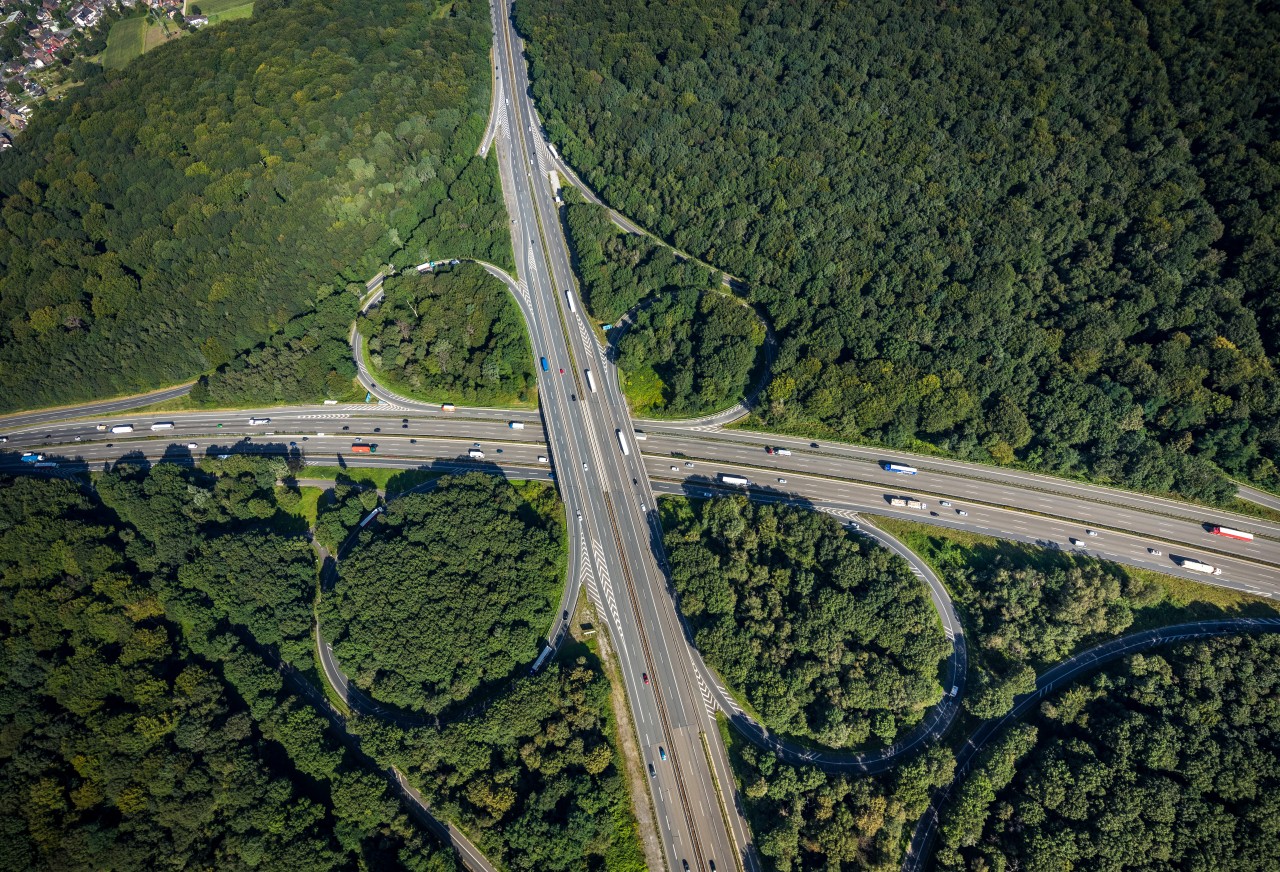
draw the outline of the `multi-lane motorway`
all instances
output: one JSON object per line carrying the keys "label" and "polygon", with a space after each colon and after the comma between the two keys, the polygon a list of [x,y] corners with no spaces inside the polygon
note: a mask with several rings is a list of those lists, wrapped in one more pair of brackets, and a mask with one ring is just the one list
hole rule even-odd
{"label": "multi-lane motorway", "polygon": [[[360,378],[381,403],[202,412],[123,412],[141,401],[129,398],[0,418],[0,465],[18,469],[23,451],[39,451],[60,465],[52,473],[96,468],[129,455],[177,462],[241,451],[296,452],[311,464],[462,470],[482,467],[465,455],[478,442],[486,455],[483,463],[522,477],[555,477],[568,510],[571,572],[547,638],[556,645],[566,628],[562,618],[585,586],[614,637],[640,746],[654,774],[649,783],[666,865],[674,869],[755,868],[756,863],[712,710],[723,707],[749,735],[753,728],[693,650],[679,619],[665,574],[654,493],[723,493],[722,473],[750,479],[752,498],[808,505],[865,527],[861,513],[896,517],[1066,549],[1272,597],[1280,597],[1280,524],[1213,511],[1171,500],[1019,471],[722,428],[726,415],[695,422],[644,421],[639,439],[613,368],[581,310],[548,173],[556,167],[530,100],[527,73],[507,0],[493,0],[495,87],[493,133],[518,267],[518,281],[489,266],[508,285],[528,324],[534,356],[547,361],[538,371],[540,410],[459,409],[452,412],[394,395],[361,368]],[[1242,543],[1210,534],[1213,522],[1251,530],[1255,541]],[[1204,576],[1178,566],[1186,556],[1223,568],[1222,576]],[[963,682],[963,652],[953,614],[953,675]],[[904,459],[920,471],[912,477],[888,473],[880,463]],[[925,509],[892,508],[886,500],[898,494],[927,502]],[[931,724],[946,725],[955,703],[944,698]],[[183,394],[188,385],[147,396],[154,403]],[[938,582],[934,599],[945,622],[950,608]],[[136,431],[117,435],[97,428],[127,423]],[[375,454],[352,454],[356,443],[377,445]],[[839,767],[852,759],[833,754],[826,762]],[[791,454],[766,454],[765,446],[786,448]]]}
{"label": "multi-lane motorway", "polygon": [[[745,822],[733,814],[733,833],[720,805],[720,787],[733,796],[723,749],[697,684],[686,641],[654,552],[661,547],[653,511],[654,500],[638,451],[624,454],[618,436],[629,442],[633,428],[615,376],[581,311],[549,176],[549,157],[531,101],[522,50],[506,0],[495,0],[491,6],[495,36],[496,77],[504,94],[497,144],[503,191],[508,203],[522,295],[528,293],[526,312],[535,356],[549,361],[539,378],[540,405],[550,453],[557,463],[558,484],[569,511],[574,576],[567,587],[583,582],[592,589],[613,635],[642,752],[655,769],[650,785],[663,851],[669,869],[734,868],[750,860]],[[708,760],[721,762],[719,786]]]}

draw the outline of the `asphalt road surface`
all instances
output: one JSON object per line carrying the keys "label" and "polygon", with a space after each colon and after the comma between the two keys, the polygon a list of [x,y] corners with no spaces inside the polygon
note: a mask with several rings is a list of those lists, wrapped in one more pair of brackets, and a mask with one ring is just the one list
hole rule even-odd
{"label": "asphalt road surface", "polygon": [[[661,547],[648,483],[638,451],[631,450],[631,422],[613,371],[582,313],[549,179],[550,155],[531,103],[522,46],[511,24],[509,4],[493,0],[497,76],[508,99],[496,139],[503,190],[508,203],[520,282],[516,295],[528,295],[525,308],[535,357],[548,359],[547,372],[539,371],[539,396],[547,440],[571,523],[571,579],[566,588],[583,583],[608,625],[616,646],[642,752],[657,774],[650,783],[659,832],[669,868],[709,869],[714,861],[722,870],[755,860],[747,848],[748,831],[740,816],[729,816],[737,825],[732,834],[720,805],[718,786],[723,786],[732,806],[733,791],[718,733],[697,681],[687,643],[657,561]],[[722,761],[721,785],[713,778],[704,741]]]}
{"label": "asphalt road surface", "polygon": [[957,751],[957,765],[951,783],[935,792],[930,806],[916,826],[902,868],[904,872],[922,872],[927,866],[930,855],[929,848],[938,828],[940,812],[954,790],[963,780],[988,742],[1011,723],[1022,718],[1033,705],[1087,672],[1127,655],[1182,641],[1243,633],[1280,633],[1280,618],[1258,619],[1243,619],[1198,622],[1143,631],[1106,642],[1065,660],[1038,677],[1035,691],[1017,698],[1013,709],[1002,717],[983,722]]}

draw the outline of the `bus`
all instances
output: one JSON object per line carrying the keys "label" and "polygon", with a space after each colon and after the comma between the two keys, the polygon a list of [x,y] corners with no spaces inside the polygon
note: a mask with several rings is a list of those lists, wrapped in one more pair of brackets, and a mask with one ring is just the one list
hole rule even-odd
{"label": "bus", "polygon": [[1225,527],[1215,525],[1211,527],[1210,532],[1216,535],[1243,541],[1254,541],[1254,534]]}
{"label": "bus", "polygon": [[628,445],[621,429],[616,429],[616,436],[623,454],[626,456],[630,456],[630,451]]}
{"label": "bus", "polygon": [[596,386],[590,369],[588,367],[585,371],[586,379],[589,387],[592,392],[596,392]]}

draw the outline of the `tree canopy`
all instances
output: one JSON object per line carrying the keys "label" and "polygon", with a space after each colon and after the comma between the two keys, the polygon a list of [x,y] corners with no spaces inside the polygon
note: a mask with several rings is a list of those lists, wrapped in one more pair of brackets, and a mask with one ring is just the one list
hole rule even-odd
{"label": "tree canopy", "polygon": [[765,337],[765,329],[751,308],[719,291],[697,291],[687,289],[661,294],[642,306],[618,343],[618,363],[622,384],[637,414],[699,415],[722,410],[745,395]]}
{"label": "tree canopy", "polygon": [[442,17],[428,4],[399,0],[373,5],[356,0],[259,0],[252,18],[226,22],[163,46],[44,107],[0,166],[0,410],[68,402],[173,384],[228,363],[253,348],[247,364],[267,374],[212,379],[213,398],[311,399],[351,377],[329,348],[315,361],[296,320],[283,338],[258,347],[294,318],[312,311],[349,284],[357,291],[386,263],[406,267],[432,257],[474,255],[509,264],[511,255],[494,160],[475,157],[490,96],[488,6],[479,0],[457,0]]}
{"label": "tree canopy", "polygon": [[663,500],[664,539],[681,610],[692,624],[698,650],[732,690],[746,699],[770,729],[836,747],[857,746],[873,738],[888,744],[941,696],[937,670],[949,647],[925,589],[899,556],[848,534],[835,520],[820,513],[732,498],[695,502]]}
{"label": "tree canopy", "polygon": [[1229,475],[1280,488],[1280,407],[1277,212],[1277,158],[1280,30],[1269,7],[1243,0],[1165,6],[1145,0],[953,4],[743,0],[636,4],[627,0],[523,0],[515,10],[532,62],[532,87],[550,135],[579,174],[612,205],[685,251],[743,278],[771,318],[781,342],[761,422],[766,426],[906,446],[920,439],[961,456],[1075,474],[1212,501],[1231,497]]}
{"label": "tree canopy", "polygon": [[904,838],[928,806],[931,789],[949,783],[956,763],[950,750],[938,745],[897,767],[892,774],[876,776],[825,773],[817,768],[786,765],[770,752],[758,748],[724,726],[723,731],[734,775],[764,868],[784,872],[828,872],[832,870],[860,870],[864,872],[892,872],[901,868]]}
{"label": "tree canopy", "polygon": [[718,274],[695,262],[677,257],[670,249],[646,237],[621,232],[609,219],[606,210],[567,192],[566,227],[586,305],[594,318],[614,322],[633,309],[635,313],[616,344],[622,386],[636,414],[699,415],[721,410],[743,396],[759,360],[766,330],[752,308],[725,292]]}
{"label": "tree canopy", "polygon": [[356,685],[380,700],[405,708],[437,713],[468,698],[482,686],[508,678],[514,670],[534,662],[563,584],[564,558],[562,507],[549,488],[539,489],[535,504],[527,503],[512,484],[494,475],[474,473],[459,477],[443,477],[432,490],[396,498],[343,557],[334,591],[324,594],[320,608],[321,626],[337,657]]}
{"label": "tree canopy", "polygon": [[503,283],[476,264],[464,264],[435,273],[402,275],[385,280],[385,299],[360,319],[359,330],[365,336],[370,359],[382,380],[420,399],[453,401],[475,405],[507,404],[532,400],[536,384],[532,352],[524,319]]}
{"label": "tree canopy", "polygon": [[1274,827],[1280,808],[1280,641],[1273,636],[1215,639],[1185,644],[1166,652],[1140,654],[1045,701],[1030,722],[1001,737],[968,776],[944,812],[936,864],[940,870],[1104,868],[1122,870],[1192,870],[1224,865],[1242,869],[1270,869],[1280,866],[1280,844]]}
{"label": "tree canopy", "polygon": [[2,869],[299,868],[334,871],[370,866],[440,872],[457,868],[452,853],[426,839],[401,813],[381,776],[364,770],[318,714],[285,695],[280,674],[162,579],[134,565],[128,556],[134,531],[69,482],[0,479],[0,635],[4,640],[3,697],[0,719],[0,828],[5,848],[0,857]]}

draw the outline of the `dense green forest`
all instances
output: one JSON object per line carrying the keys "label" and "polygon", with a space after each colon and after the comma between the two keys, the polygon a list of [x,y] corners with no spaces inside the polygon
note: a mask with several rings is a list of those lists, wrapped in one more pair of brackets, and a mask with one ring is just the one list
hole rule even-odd
{"label": "dense green forest", "polygon": [[1274,869],[1280,866],[1280,844],[1276,828],[1280,806],[1280,637],[1265,636],[1216,639],[1182,645],[1173,650],[1138,655],[1044,702],[1029,722],[1010,731],[988,750],[945,809],[936,863],[941,870],[1106,868],[1131,870]]}
{"label": "dense green forest", "polygon": [[[135,530],[70,482],[0,479],[0,638],[4,639],[0,720],[0,824],[2,869],[304,868],[309,869],[402,868],[431,872],[457,869],[452,853],[427,840],[404,816],[379,773],[363,768],[319,714],[285,694],[280,673],[216,614],[219,608],[178,582],[155,549],[143,545]],[[224,495],[235,501],[232,488],[193,500],[212,508]],[[177,508],[157,489],[157,513]],[[243,588],[250,574],[227,582]]]}
{"label": "dense green forest", "polygon": [[43,108],[0,167],[0,410],[81,400],[175,383],[229,363],[228,370],[210,379],[209,400],[308,400],[333,391],[349,374],[330,343],[339,333],[315,334],[351,302],[327,300],[359,290],[386,263],[404,268],[432,257],[472,255],[509,264],[511,256],[494,161],[475,157],[489,103],[489,11],[481,0],[456,0],[438,17],[433,4],[396,0],[373,5],[355,0],[261,0],[252,19],[230,21],[149,52],[117,73],[94,73],[85,85]]}
{"label": "dense green forest", "polygon": [[348,333],[359,307],[358,287],[349,292],[340,291],[326,285],[318,289],[314,309],[291,319],[267,341],[242,352],[213,372],[201,377],[192,390],[191,398],[198,405],[227,408],[275,404],[312,403],[325,398],[358,400],[364,396],[355,386],[356,367],[348,340]]}
{"label": "dense green forest", "polygon": [[928,806],[931,789],[950,782],[956,760],[949,749],[937,745],[896,767],[891,774],[878,776],[828,774],[814,767],[796,767],[780,762],[773,754],[759,749],[720,722],[740,796],[765,868],[785,872],[829,872],[833,870],[860,870],[864,872],[892,872],[901,868],[904,839]]}
{"label": "dense green forest", "polygon": [[1280,90],[1280,23],[1273,8],[1241,0],[1197,0],[1174,7],[1141,0],[964,4],[755,0],[637,4],[628,0],[519,0],[516,21],[529,40],[534,93],[551,137],[584,180],[621,211],[693,255],[743,278],[779,333],[780,346],[760,424],[775,428],[911,447],[920,439],[963,457],[1029,466],[1220,502],[1233,492],[1226,474],[1280,488],[1280,375],[1279,232],[1280,113],[1272,96]]}
{"label": "dense green forest", "polygon": [[1189,620],[1247,616],[1276,617],[1280,608],[1263,598],[1065,552],[1057,552],[997,538],[945,530],[914,523],[881,519],[880,524],[929,563],[947,586],[965,624],[969,658],[969,682],[962,703],[976,717],[994,717],[1008,712],[1016,695],[1034,689],[1035,675],[1077,652],[1124,633]]}
{"label": "dense green forest", "polygon": [[586,305],[594,318],[612,323],[637,306],[639,310],[616,343],[622,386],[636,414],[698,415],[721,410],[745,395],[765,338],[765,328],[751,308],[725,293],[718,274],[692,261],[678,259],[670,249],[647,238],[622,232],[608,218],[605,210],[569,194],[565,223]]}
{"label": "dense green forest", "polygon": [[835,519],[813,511],[748,502],[743,496],[705,501],[662,500],[664,539],[681,610],[692,625],[698,650],[732,690],[747,701],[771,730],[836,747],[858,746],[873,739],[889,744],[941,697],[937,671],[949,648],[926,591],[899,556],[849,534]]}
{"label": "dense green forest", "polygon": [[385,280],[385,299],[358,321],[361,334],[366,337],[368,354],[380,380],[419,399],[489,405],[531,401],[536,385],[532,352],[524,319],[503,283],[476,264],[464,264],[420,276],[413,272]]}
{"label": "dense green forest", "polygon": [[473,834],[477,844],[499,868],[529,872],[594,869],[640,872],[645,868],[636,837],[634,814],[612,737],[616,728],[610,716],[609,687],[597,661],[580,646],[574,646],[535,678],[520,678],[513,690],[477,717],[437,730],[428,728],[404,729],[366,718],[357,724],[367,746],[381,759],[395,764],[432,799],[434,807]]}
{"label": "dense green forest", "polygon": [[682,290],[661,295],[640,310],[617,343],[619,368],[623,387],[636,414],[656,413],[689,416],[720,411],[744,396],[766,334],[764,326],[749,307],[719,291],[702,292]]}
{"label": "dense green forest", "polygon": [[564,210],[566,236],[571,248],[575,269],[582,284],[583,302],[594,319],[607,323],[615,322],[650,295],[687,289],[698,291],[717,290],[720,286],[720,275],[694,262],[679,259],[669,248],[643,236],[626,233],[613,224],[605,208],[586,202],[571,189],[565,192],[568,204]]}
{"label": "dense green forest", "polygon": [[[310,636],[291,647],[293,604],[312,601],[317,577],[314,556],[300,577],[306,530],[279,508],[288,490],[271,486],[289,473],[280,461],[237,457],[202,463],[202,469],[125,464],[99,478],[99,491],[79,492],[71,482],[0,478],[0,638],[5,639],[2,676],[7,703],[0,707],[0,779],[5,784],[1,868],[152,868],[172,864],[234,868],[402,868],[431,872],[456,868],[453,854],[428,842],[388,791],[383,772],[393,763],[426,794],[436,812],[460,823],[490,857],[507,869],[643,869],[629,797],[619,774],[607,682],[589,650],[572,644],[537,677],[524,678],[477,717],[439,730],[402,730],[373,718],[352,719],[341,734],[333,727],[312,666]],[[522,515],[535,525],[558,509],[554,493],[538,486],[523,489]],[[233,539],[265,555],[262,563],[246,566]]]}
{"label": "dense green forest", "polygon": [[458,477],[442,477],[433,489],[395,499],[376,523],[366,528],[341,561],[336,586],[322,598],[319,613],[325,637],[354,683],[375,698],[403,708],[437,713],[472,696],[478,688],[507,678],[533,661],[552,617],[563,582],[565,560],[563,509],[551,487],[528,488],[532,504],[505,478],[478,472]]}

